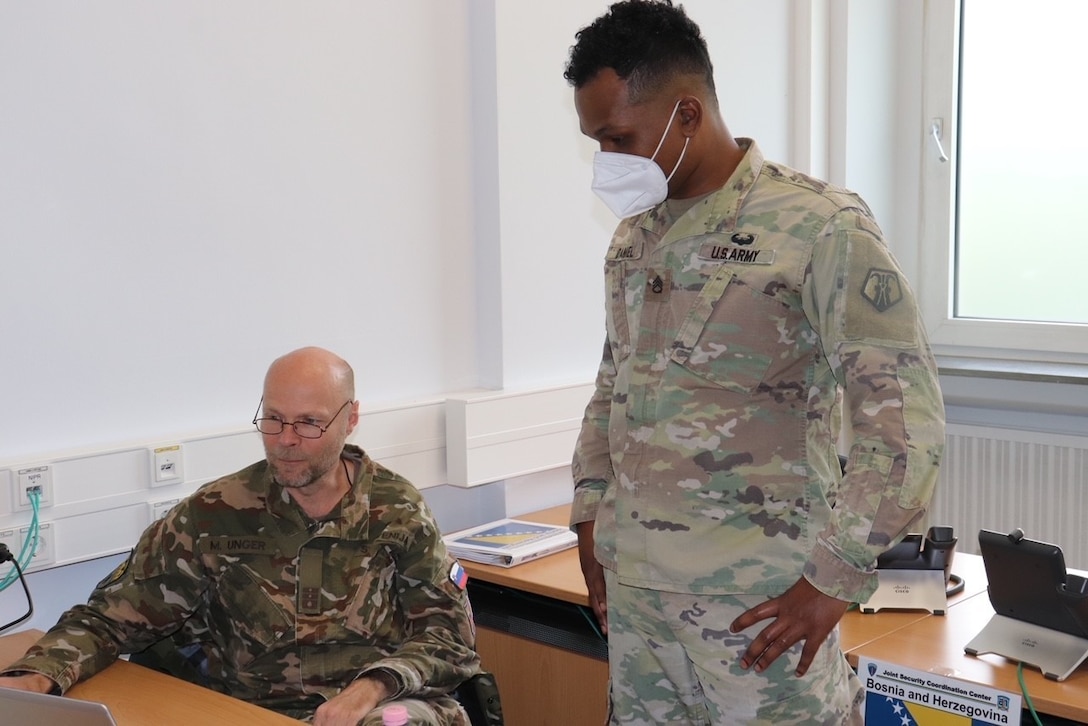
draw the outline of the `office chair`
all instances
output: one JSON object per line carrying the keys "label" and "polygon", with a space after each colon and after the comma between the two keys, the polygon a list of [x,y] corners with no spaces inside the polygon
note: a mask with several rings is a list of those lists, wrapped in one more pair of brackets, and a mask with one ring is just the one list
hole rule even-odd
{"label": "office chair", "polygon": [[482,671],[463,683],[454,691],[453,695],[463,707],[468,715],[471,726],[504,726],[501,703],[497,683],[492,673]]}

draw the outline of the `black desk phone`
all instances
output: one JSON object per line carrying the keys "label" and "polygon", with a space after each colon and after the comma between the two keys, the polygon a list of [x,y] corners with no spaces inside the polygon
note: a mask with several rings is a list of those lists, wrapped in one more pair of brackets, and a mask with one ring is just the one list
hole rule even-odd
{"label": "black desk phone", "polygon": [[925,535],[918,533],[910,533],[899,543],[883,553],[877,559],[877,568],[887,570],[905,569],[916,570],[943,570],[946,584],[955,583],[955,587],[962,588],[962,580],[951,575],[951,568],[957,541],[951,526],[931,526]]}

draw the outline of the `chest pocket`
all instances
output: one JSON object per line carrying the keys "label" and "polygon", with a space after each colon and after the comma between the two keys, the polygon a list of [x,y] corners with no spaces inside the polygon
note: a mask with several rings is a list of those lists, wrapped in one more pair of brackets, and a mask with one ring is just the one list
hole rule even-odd
{"label": "chest pocket", "polygon": [[[345,638],[352,639],[352,635],[372,636],[392,626],[397,612],[394,576],[395,564],[388,548],[347,541],[318,540],[310,543],[300,551],[299,592],[299,611],[300,635],[304,638],[310,624],[320,632],[325,640]],[[336,628],[344,628],[341,633],[335,634]]]}
{"label": "chest pocket", "polygon": [[229,658],[236,667],[242,668],[265,655],[291,636],[294,629],[289,594],[270,580],[271,563],[256,563],[257,557],[240,557],[222,565],[216,588],[208,594],[218,602],[209,610],[210,629],[216,632],[229,653]]}
{"label": "chest pocket", "polygon": [[678,311],[682,315],[668,359],[679,368],[670,372],[673,377],[695,376],[695,380],[673,381],[681,388],[706,387],[698,382],[703,381],[730,391],[745,394],[751,394],[764,379],[782,342],[777,331],[783,328],[788,315],[786,306],[753,288],[738,277],[734,266],[718,263],[694,297],[686,311]]}

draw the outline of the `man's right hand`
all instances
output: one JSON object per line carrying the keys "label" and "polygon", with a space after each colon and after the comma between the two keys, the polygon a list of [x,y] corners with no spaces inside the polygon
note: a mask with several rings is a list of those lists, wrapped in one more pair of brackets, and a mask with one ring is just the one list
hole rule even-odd
{"label": "man's right hand", "polygon": [[594,552],[593,520],[576,524],[580,564],[587,587],[591,606],[604,634],[608,633],[607,614],[607,603],[604,572],[602,565],[595,559]]}
{"label": "man's right hand", "polygon": [[50,693],[56,688],[56,684],[49,678],[40,674],[34,673],[28,673],[20,675],[0,677],[0,687],[26,691],[31,691],[41,693]]}

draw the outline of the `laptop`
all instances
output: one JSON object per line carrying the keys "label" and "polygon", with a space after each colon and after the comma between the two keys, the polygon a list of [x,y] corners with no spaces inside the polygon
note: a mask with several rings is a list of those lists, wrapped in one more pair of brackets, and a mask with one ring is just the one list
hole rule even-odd
{"label": "laptop", "polygon": [[0,688],[0,720],[6,724],[16,724],[28,726],[51,726],[63,724],[65,726],[116,726],[116,722],[108,709],[104,704],[60,696],[4,688]]}
{"label": "laptop", "polygon": [[987,578],[989,598],[992,606],[998,614],[1083,638],[1088,638],[1088,629],[1083,628],[1059,597],[1059,587],[1066,582],[1067,571],[1062,550],[1056,545],[993,531],[979,530],[979,543]]}

